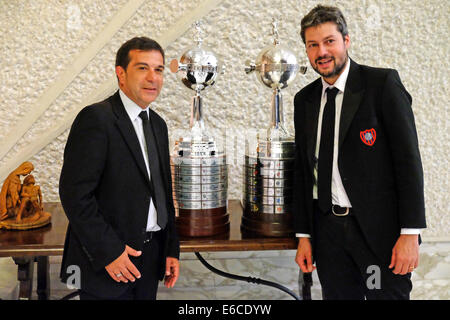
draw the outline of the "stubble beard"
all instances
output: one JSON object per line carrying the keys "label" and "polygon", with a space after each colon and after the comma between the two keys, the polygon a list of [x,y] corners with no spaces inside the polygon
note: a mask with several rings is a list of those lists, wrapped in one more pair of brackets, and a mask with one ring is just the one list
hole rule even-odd
{"label": "stubble beard", "polygon": [[[318,74],[325,78],[328,78],[333,77],[340,74],[345,67],[348,59],[348,52],[346,51],[345,57],[342,63],[338,65],[336,65],[336,61],[335,57],[320,57],[317,59],[316,60],[316,66],[312,68],[318,73]],[[323,59],[324,58],[331,58],[335,64],[335,66],[333,70],[327,73],[319,71],[317,60]]]}

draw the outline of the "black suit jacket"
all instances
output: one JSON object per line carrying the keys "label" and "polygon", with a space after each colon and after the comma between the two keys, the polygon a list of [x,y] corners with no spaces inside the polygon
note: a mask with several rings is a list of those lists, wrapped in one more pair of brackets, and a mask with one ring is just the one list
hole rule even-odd
{"label": "black suit jacket", "polygon": [[[384,261],[390,262],[392,249],[400,233],[400,228],[426,228],[425,217],[423,182],[423,174],[413,113],[411,107],[412,98],[402,84],[397,71],[390,69],[381,69],[360,65],[351,60],[350,68],[344,94],[340,123],[338,161],[338,166],[344,187],[354,210],[354,214],[372,250]],[[295,228],[297,233],[308,233],[312,235],[314,248],[313,219],[313,204],[312,200],[314,157],[317,133],[317,127],[322,89],[320,77],[297,93],[294,100],[295,111],[294,116],[296,144],[295,211]],[[375,141],[372,146],[364,143],[361,133],[372,129],[376,132]]]}
{"label": "black suit jacket", "polygon": [[[101,102],[84,108],[77,116],[72,125],[64,152],[64,162],[60,178],[59,190],[61,202],[69,221],[61,270],[61,278],[65,282],[70,274],[67,268],[72,265],[79,266],[81,273],[81,289],[100,297],[105,295],[118,296],[126,290],[127,284],[115,282],[107,273],[105,267],[121,255],[127,245],[137,250],[142,250],[150,200],[150,182],[141,149],[134,128],[117,91],[114,95]],[[175,217],[173,203],[167,127],[165,121],[153,111],[149,109],[149,116],[156,139],[166,194],[168,222],[163,232],[164,249],[158,262],[160,272],[156,277],[162,279],[165,271],[165,261],[167,256],[179,258],[179,243],[175,226]]]}

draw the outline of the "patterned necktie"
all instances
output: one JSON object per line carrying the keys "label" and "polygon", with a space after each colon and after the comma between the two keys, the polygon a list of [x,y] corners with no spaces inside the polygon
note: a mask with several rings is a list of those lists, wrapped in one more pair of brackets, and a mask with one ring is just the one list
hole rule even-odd
{"label": "patterned necktie", "polygon": [[318,165],[318,197],[319,207],[323,212],[327,212],[331,207],[332,203],[331,190],[332,170],[334,142],[335,120],[335,99],[339,90],[336,88],[327,88],[327,101],[324,108],[320,141]]}
{"label": "patterned necktie", "polygon": [[150,170],[150,176],[151,195],[156,208],[157,214],[157,223],[163,230],[167,223],[167,217],[166,198],[165,194],[163,181],[161,175],[161,164],[160,164],[157,150],[155,137],[150,126],[150,122],[148,116],[147,111],[143,111],[138,115],[142,119],[143,129],[147,147],[148,159]]}

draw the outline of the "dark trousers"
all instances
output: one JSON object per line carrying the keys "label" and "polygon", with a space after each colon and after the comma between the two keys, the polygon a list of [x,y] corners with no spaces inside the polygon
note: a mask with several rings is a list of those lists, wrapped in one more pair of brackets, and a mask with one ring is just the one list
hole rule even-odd
{"label": "dark trousers", "polygon": [[[150,241],[145,242],[143,248],[141,256],[136,258],[129,257],[141,273],[141,279],[136,278],[134,282],[128,281],[127,288],[123,294],[117,297],[101,298],[95,296],[84,291],[81,291],[80,296],[80,300],[156,300],[159,278],[158,280],[162,241],[160,237],[160,233],[156,232]],[[112,278],[111,281],[115,281]]]}
{"label": "dark trousers", "polygon": [[315,204],[314,227],[315,233],[314,254],[319,278],[322,288],[323,300],[361,300],[365,299],[372,300],[408,300],[412,289],[411,274],[401,275],[396,275],[388,268],[389,264],[380,260],[370,249],[352,212],[348,216],[340,217],[334,215],[330,212],[324,213]]}

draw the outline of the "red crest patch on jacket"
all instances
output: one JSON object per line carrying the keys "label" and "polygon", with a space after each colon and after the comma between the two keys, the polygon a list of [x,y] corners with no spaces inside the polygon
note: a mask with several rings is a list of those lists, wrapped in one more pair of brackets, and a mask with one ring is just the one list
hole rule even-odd
{"label": "red crest patch on jacket", "polygon": [[371,146],[373,145],[376,139],[376,132],[374,128],[363,131],[360,132],[360,137],[361,139],[366,145]]}

